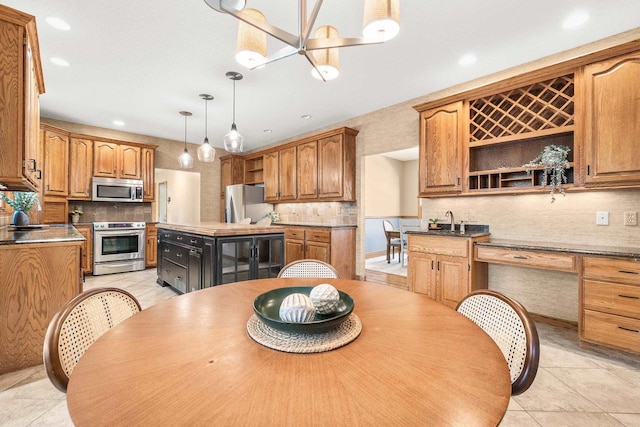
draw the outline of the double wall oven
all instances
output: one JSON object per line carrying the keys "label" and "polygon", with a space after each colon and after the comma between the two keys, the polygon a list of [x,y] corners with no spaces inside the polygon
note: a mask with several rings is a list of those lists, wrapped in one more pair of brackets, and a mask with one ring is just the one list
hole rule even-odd
{"label": "double wall oven", "polygon": [[142,222],[93,222],[94,234],[94,257],[93,274],[97,275],[144,270],[145,266],[145,230],[146,224]]}

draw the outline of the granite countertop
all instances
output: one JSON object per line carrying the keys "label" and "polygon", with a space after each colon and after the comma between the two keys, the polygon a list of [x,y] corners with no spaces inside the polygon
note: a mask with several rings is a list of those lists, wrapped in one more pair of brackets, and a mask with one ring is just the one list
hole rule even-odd
{"label": "granite countertop", "polygon": [[302,226],[306,227],[325,228],[355,228],[358,226],[354,224],[321,224],[317,223],[299,222],[284,222],[280,221],[276,223],[272,223],[272,225],[277,226]]}
{"label": "granite countertop", "polygon": [[214,237],[225,236],[233,236],[252,235],[265,234],[282,233],[285,231],[276,227],[253,224],[234,224],[218,222],[200,222],[202,223],[184,225],[161,223],[156,224],[158,229],[166,229],[201,235]]}
{"label": "granite countertop", "polygon": [[464,233],[460,233],[459,224],[455,224],[455,231],[451,231],[449,225],[442,225],[440,229],[412,228],[404,231],[405,234],[412,234],[434,236],[451,237],[472,238],[490,235],[488,226],[484,225],[466,225]]}
{"label": "granite countertop", "polygon": [[45,243],[83,241],[85,240],[82,234],[77,231],[71,224],[60,224],[58,225],[46,225],[42,228],[33,228],[23,231],[14,231],[12,226],[7,227],[0,229],[0,245],[24,244],[35,243]]}
{"label": "granite countertop", "polygon": [[635,258],[640,258],[640,247],[632,248],[628,247],[601,246],[564,243],[540,242],[522,241],[518,240],[496,239],[492,239],[488,242],[477,242],[476,245],[481,246],[496,247],[512,249],[531,250],[539,250],[557,252],[562,252],[589,255],[596,255]]}

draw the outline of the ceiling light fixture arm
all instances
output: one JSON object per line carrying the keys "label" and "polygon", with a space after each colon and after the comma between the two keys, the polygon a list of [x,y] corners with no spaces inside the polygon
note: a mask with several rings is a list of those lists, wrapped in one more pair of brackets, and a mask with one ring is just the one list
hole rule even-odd
{"label": "ceiling light fixture arm", "polygon": [[265,61],[258,64],[250,68],[252,70],[262,67],[270,63],[295,55],[299,50],[291,46],[285,46],[266,58]]}
{"label": "ceiling light fixture arm", "polygon": [[319,68],[317,63],[313,55],[306,51],[304,51],[304,55],[305,57],[310,63],[316,71],[325,84],[327,81]]}
{"label": "ceiling light fixture arm", "polygon": [[[318,14],[324,0],[317,0],[317,1],[308,20],[300,25],[300,48],[306,46],[310,36],[313,27],[317,18]],[[300,12],[301,22],[306,16],[306,0],[299,0],[300,6]]]}
{"label": "ceiling light fixture arm", "polygon": [[318,38],[310,39],[307,43],[305,49],[309,51],[315,50],[346,47],[367,45],[374,44],[382,44],[383,42],[381,39],[369,37],[358,37],[354,38]]}

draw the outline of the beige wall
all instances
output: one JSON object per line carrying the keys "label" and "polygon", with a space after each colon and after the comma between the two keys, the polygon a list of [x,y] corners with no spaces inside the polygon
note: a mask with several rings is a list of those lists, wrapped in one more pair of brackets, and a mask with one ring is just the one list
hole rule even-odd
{"label": "beige wall", "polygon": [[407,217],[414,217],[418,216],[418,208],[419,204],[418,191],[418,160],[408,161],[403,162],[402,177],[401,208],[402,216]]}
{"label": "beige wall", "polygon": [[173,224],[184,224],[182,225],[197,224],[200,222],[200,192],[201,182],[199,173],[187,171],[179,170],[162,169],[156,168],[155,172],[156,192],[158,196],[157,186],[162,182],[167,182],[167,222]]}
{"label": "beige wall", "polygon": [[402,216],[401,202],[402,198],[403,162],[387,157],[380,155],[374,155],[365,157],[365,169],[364,180],[367,184],[364,189],[364,195],[365,215],[368,217],[393,217]]}

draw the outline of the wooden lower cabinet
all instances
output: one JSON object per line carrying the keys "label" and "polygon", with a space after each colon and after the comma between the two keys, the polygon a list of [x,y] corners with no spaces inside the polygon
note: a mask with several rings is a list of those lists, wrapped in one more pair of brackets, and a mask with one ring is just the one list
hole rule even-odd
{"label": "wooden lower cabinet", "polygon": [[428,236],[424,235],[410,234],[408,242],[408,256],[409,256],[407,277],[409,290],[418,293],[424,294],[450,307],[454,308],[463,297],[474,290],[487,287],[488,276],[486,264],[472,261],[473,244],[478,241],[488,241],[488,235],[474,238],[462,237]]}
{"label": "wooden lower cabinet", "polygon": [[158,244],[157,239],[157,228],[156,224],[146,224],[146,237],[145,260],[145,266],[148,268],[157,266],[157,248]]}
{"label": "wooden lower cabinet", "polygon": [[640,263],[630,259],[603,257],[584,257],[580,292],[581,298],[581,309],[580,338],[585,341],[633,352],[640,353]]}
{"label": "wooden lower cabinet", "polygon": [[42,364],[42,352],[45,333],[51,318],[65,303],[81,291],[80,274],[80,242],[61,242],[55,243],[6,245],[0,246],[0,375],[28,367]]}
{"label": "wooden lower cabinet", "polygon": [[355,226],[337,227],[310,227],[288,226],[285,232],[285,264],[302,259],[316,259],[331,264],[338,272],[340,278],[351,279],[355,277]]}
{"label": "wooden lower cabinet", "polygon": [[81,247],[81,267],[84,273],[87,274],[92,273],[93,265],[93,229],[92,225],[88,224],[79,224],[73,226],[87,239],[83,243]]}

